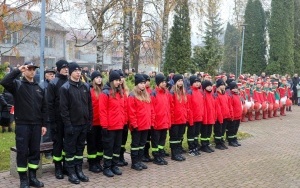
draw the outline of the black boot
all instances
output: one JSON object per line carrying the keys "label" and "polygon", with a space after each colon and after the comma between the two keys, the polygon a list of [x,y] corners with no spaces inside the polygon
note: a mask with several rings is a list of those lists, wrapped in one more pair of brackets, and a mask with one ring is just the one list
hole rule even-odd
{"label": "black boot", "polygon": [[234,147],[238,147],[238,146],[235,142],[233,138],[228,138],[228,145]]}
{"label": "black boot", "polygon": [[138,161],[139,165],[143,168],[141,169],[147,169],[148,168],[147,165],[145,165],[142,161],[142,159],[144,155],[144,149],[140,149],[138,155]]}
{"label": "black boot", "polygon": [[131,150],[131,159],[132,163],[131,168],[135,170],[140,171],[143,169],[141,165],[139,163],[139,157],[138,159],[139,155],[138,157],[139,151],[137,150]]}
{"label": "black boot", "polygon": [[175,148],[171,148],[171,159],[177,161],[183,161],[183,159],[179,156],[179,152],[181,152],[177,149],[179,148],[173,147]]}
{"label": "black boot", "polygon": [[107,177],[114,177],[114,174],[111,170],[111,168],[104,168],[103,170],[103,174]]}
{"label": "black boot", "polygon": [[237,146],[241,146],[241,145],[238,141],[236,136],[234,139],[234,141]]}
{"label": "black boot", "polygon": [[101,172],[100,168],[97,166],[96,161],[95,159],[88,159],[89,167],[89,171],[96,173],[97,173]]}
{"label": "black boot", "polygon": [[150,157],[149,152],[150,144],[148,143],[146,143],[144,150],[144,154],[142,158],[142,162],[151,162],[154,160]]}
{"label": "black boot", "polygon": [[20,188],[29,188],[29,184],[27,174],[27,172],[19,172],[20,182]]}
{"label": "black boot", "polygon": [[224,149],[228,149],[229,148],[225,145],[225,141],[222,139],[220,144],[221,144]]}
{"label": "black boot", "polygon": [[103,168],[101,164],[102,157],[100,157],[98,156],[95,161],[96,165],[100,171],[101,173],[103,170]]}
{"label": "black boot", "polygon": [[225,149],[222,145],[221,143],[216,143],[216,144],[215,148],[221,150],[225,150]]}
{"label": "black boot", "polygon": [[63,163],[63,174],[68,176],[68,170],[65,164],[65,160],[63,155],[62,165]]}
{"label": "black boot", "polygon": [[77,176],[75,172],[75,167],[69,167],[67,168],[68,174],[68,181],[74,184],[79,184],[80,182],[80,181]]}
{"label": "black boot", "polygon": [[214,152],[214,148],[213,150],[209,145],[209,144],[208,142],[207,147],[211,152]]}
{"label": "black boot", "polygon": [[33,187],[44,187],[44,184],[37,179],[36,176],[36,170],[34,169],[29,169],[29,185]]}
{"label": "black boot", "polygon": [[171,155],[169,153],[165,153],[167,152],[163,149],[159,149],[160,156],[163,157],[168,157]]}
{"label": "black boot", "polygon": [[54,162],[55,166],[55,175],[56,179],[63,179],[64,178],[63,171],[62,163],[60,162]]}
{"label": "black boot", "polygon": [[115,175],[122,175],[122,171],[117,167],[119,166],[113,166],[112,165],[111,170]]}
{"label": "black boot", "polygon": [[123,166],[127,166],[128,164],[128,162],[126,162],[124,157],[125,149],[126,148],[121,147],[120,155],[119,160],[117,164],[117,166],[122,167]]}
{"label": "black boot", "polygon": [[79,180],[83,182],[88,182],[89,180],[90,179],[86,176],[84,174],[82,170],[82,164],[80,165],[76,165],[75,168],[76,174]]}
{"label": "black boot", "polygon": [[152,154],[154,157],[153,163],[159,165],[164,165],[164,163],[160,157],[158,152],[156,151],[154,152],[152,152]]}

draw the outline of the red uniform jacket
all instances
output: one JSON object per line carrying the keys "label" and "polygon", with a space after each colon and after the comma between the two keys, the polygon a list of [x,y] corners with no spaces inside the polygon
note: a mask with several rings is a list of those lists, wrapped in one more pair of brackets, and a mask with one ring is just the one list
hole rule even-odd
{"label": "red uniform jacket", "polygon": [[101,92],[98,97],[97,97],[94,89],[92,87],[90,90],[92,100],[93,116],[93,124],[91,125],[96,126],[100,126],[100,122],[99,113],[100,115],[99,108],[99,101]]}
{"label": "red uniform jacket", "polygon": [[151,95],[152,91],[150,87],[146,87],[146,91],[150,94],[148,95]]}
{"label": "red uniform jacket", "polygon": [[128,104],[127,106],[128,106],[129,127],[132,131],[133,128],[137,128],[139,132],[140,131],[145,130],[149,130],[153,124],[154,118],[154,113],[153,108],[151,102],[147,102],[141,101],[136,98],[133,93],[130,93],[130,94],[127,100]]}
{"label": "red uniform jacket", "polygon": [[[176,125],[181,124],[186,124],[188,121],[189,123],[189,114],[190,114],[189,103],[186,97],[186,100],[184,100],[183,95],[181,101],[179,101],[176,94],[171,89],[170,94],[170,102],[171,108],[170,106],[171,112],[171,123]],[[190,123],[194,123],[192,122],[190,122]]]}
{"label": "red uniform jacket", "polygon": [[254,102],[257,102],[261,104],[264,102],[263,94],[261,90],[257,91],[259,90],[254,90],[253,98]]}
{"label": "red uniform jacket", "polygon": [[215,100],[212,92],[207,92],[205,89],[203,92],[204,105],[204,109],[203,124],[204,126],[211,125],[215,124],[216,118],[217,120],[216,113],[217,113],[216,111]]}
{"label": "red uniform jacket", "polygon": [[280,98],[284,98],[282,97],[288,96],[288,94],[287,87],[282,85],[278,88],[278,89],[280,96]]}
{"label": "red uniform jacket", "polygon": [[221,113],[222,113],[223,119],[230,119],[232,118],[230,112],[229,97],[225,93],[223,94],[219,92],[218,92],[216,93],[215,94],[216,105],[217,103],[220,107]]}
{"label": "red uniform jacket", "polygon": [[234,93],[230,93],[232,94],[229,94],[229,99],[232,111],[232,114],[233,120],[240,120],[242,116],[242,107],[241,100],[239,94]]}
{"label": "red uniform jacket", "polygon": [[171,116],[169,98],[169,94],[168,90],[162,89],[157,87],[152,91],[151,95],[151,99],[155,116],[153,126],[154,130],[168,129],[171,125]]}
{"label": "red uniform jacket", "polygon": [[[198,88],[191,86],[187,93],[188,93],[187,95],[189,103],[190,111],[189,118],[192,119],[188,121],[190,122],[201,122],[203,121],[204,110],[204,106],[203,95],[199,88]],[[189,124],[192,125],[191,123]]]}
{"label": "red uniform jacket", "polygon": [[112,95],[111,97],[111,91],[110,86],[106,85],[105,85],[103,91],[100,95],[99,105],[100,107],[99,111],[100,113],[100,123],[103,128],[107,128],[109,130],[121,130],[127,122],[127,105],[125,102],[125,95],[121,96],[120,93],[116,93],[116,95],[114,99]]}

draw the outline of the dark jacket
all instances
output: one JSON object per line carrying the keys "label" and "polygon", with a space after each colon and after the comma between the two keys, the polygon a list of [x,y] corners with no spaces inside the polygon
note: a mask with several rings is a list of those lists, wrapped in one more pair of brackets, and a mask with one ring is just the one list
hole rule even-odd
{"label": "dark jacket", "polygon": [[59,90],[63,84],[67,82],[68,81],[68,77],[64,75],[60,74],[57,74],[55,78],[48,83],[47,92],[48,109],[49,113],[49,119],[51,123],[59,122],[63,121],[62,120],[60,113],[59,102],[60,97],[59,94]]}
{"label": "dark jacket", "polygon": [[21,72],[19,69],[14,69],[11,73],[7,74],[4,78],[0,83],[3,87],[13,95],[15,104],[15,111],[14,115],[16,124],[40,124],[44,126],[46,125],[47,115],[47,104],[45,95],[45,91],[39,86],[37,82],[30,82],[26,79],[18,80],[16,79]]}
{"label": "dark jacket", "polygon": [[65,127],[71,126],[86,125],[92,125],[93,117],[92,101],[91,100],[90,89],[89,85],[80,81],[79,82],[75,82],[71,80],[69,80],[64,84],[63,84],[59,91],[60,97],[60,102],[59,100],[60,105],[61,115]]}

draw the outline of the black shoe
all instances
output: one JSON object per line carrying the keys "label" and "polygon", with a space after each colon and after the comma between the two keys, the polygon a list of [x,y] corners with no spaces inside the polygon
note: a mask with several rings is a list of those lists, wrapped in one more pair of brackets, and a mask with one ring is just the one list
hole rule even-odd
{"label": "black shoe", "polygon": [[229,144],[227,145],[234,147],[238,147],[238,145],[234,142],[229,142]]}
{"label": "black shoe", "polygon": [[29,184],[27,174],[26,172],[19,172],[20,182],[20,188],[29,188]]}
{"label": "black shoe", "polygon": [[236,145],[241,146],[241,145],[237,140],[235,141]]}
{"label": "black shoe", "polygon": [[73,184],[80,184],[80,181],[75,173],[69,173],[68,180],[70,182]]}
{"label": "black shoe", "polygon": [[44,184],[37,179],[36,176],[36,170],[29,170],[29,185],[33,187],[44,187]]}
{"label": "black shoe", "polygon": [[93,162],[89,162],[89,171],[93,172],[94,173],[100,173],[101,171],[101,170],[98,165],[97,165]]}
{"label": "black shoe", "polygon": [[179,154],[176,154],[172,155],[171,159],[177,161],[183,161],[182,157],[179,156]]}
{"label": "black shoe", "polygon": [[186,159],[183,155],[179,154],[179,157],[183,158],[182,159],[182,161],[185,161]]}
{"label": "black shoe", "polygon": [[101,164],[100,165],[100,161],[96,163],[97,168],[100,170],[101,173],[103,170],[103,168]]}
{"label": "black shoe", "polygon": [[160,150],[159,152],[162,158],[163,157],[169,157],[171,155],[168,153],[166,153],[164,149]]}
{"label": "black shoe", "polygon": [[117,165],[117,166],[121,167],[129,165],[127,164],[129,163],[125,161],[125,159],[120,157],[118,162]]}
{"label": "black shoe", "polygon": [[104,168],[103,170],[103,174],[107,177],[114,177],[114,173],[112,172],[110,168]]}
{"label": "black shoe", "polygon": [[148,168],[147,165],[143,164],[145,163],[139,162],[139,164],[142,168],[143,169],[147,169]]}
{"label": "black shoe", "polygon": [[62,170],[62,166],[61,162],[56,162],[54,163],[55,165],[55,175],[56,179],[64,179],[64,176]]}
{"label": "black shoe", "polygon": [[168,162],[163,158],[165,157],[160,157],[163,163],[163,165],[168,165]]}
{"label": "black shoe", "polygon": [[159,165],[164,165],[164,163],[160,157],[154,157],[153,163]]}
{"label": "black shoe", "polygon": [[225,145],[226,144],[222,142],[221,145],[224,149],[228,149],[229,148]]}
{"label": "black shoe", "polygon": [[210,149],[209,150],[207,146],[202,146],[201,145],[200,150],[207,153],[211,153],[212,151]]}
{"label": "black shoe", "polygon": [[216,144],[215,148],[221,150],[225,150],[225,148],[220,144]]}
{"label": "black shoe", "polygon": [[116,166],[113,166],[111,169],[112,172],[116,175],[122,175],[122,171]]}
{"label": "black shoe", "polygon": [[143,156],[142,158],[142,162],[152,162],[154,160],[149,156]]}
{"label": "black shoe", "polygon": [[131,167],[133,169],[139,171],[143,170],[142,165],[141,167],[139,163],[134,163],[136,164],[132,164]]}
{"label": "black shoe", "polygon": [[82,165],[76,165],[75,168],[76,174],[79,180],[83,182],[88,182],[89,180],[89,178],[85,175],[84,174],[82,170]]}
{"label": "black shoe", "polygon": [[216,151],[213,149],[212,149],[208,144],[207,148],[212,152]]}

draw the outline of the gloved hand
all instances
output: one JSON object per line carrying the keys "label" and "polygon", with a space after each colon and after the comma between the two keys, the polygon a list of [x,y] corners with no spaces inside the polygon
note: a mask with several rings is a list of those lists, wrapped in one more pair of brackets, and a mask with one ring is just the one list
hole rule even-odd
{"label": "gloved hand", "polygon": [[66,134],[73,135],[74,133],[73,126],[72,125],[69,125],[65,126],[64,130]]}
{"label": "gloved hand", "polygon": [[108,132],[107,128],[102,128],[102,135],[107,135],[108,133]]}

